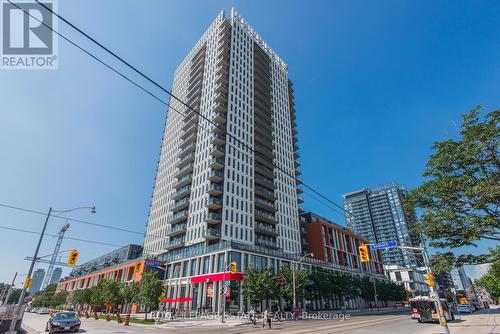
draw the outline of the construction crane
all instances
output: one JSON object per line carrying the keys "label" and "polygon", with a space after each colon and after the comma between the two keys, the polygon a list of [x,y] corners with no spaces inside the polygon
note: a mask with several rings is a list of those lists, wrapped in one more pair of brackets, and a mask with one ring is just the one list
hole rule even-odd
{"label": "construction crane", "polygon": [[64,236],[65,232],[67,231],[71,224],[67,223],[65,225],[64,224],[58,234],[58,238],[50,262],[42,285],[41,290],[44,290],[50,283],[52,276],[54,268],[54,266],[57,260],[58,255]]}

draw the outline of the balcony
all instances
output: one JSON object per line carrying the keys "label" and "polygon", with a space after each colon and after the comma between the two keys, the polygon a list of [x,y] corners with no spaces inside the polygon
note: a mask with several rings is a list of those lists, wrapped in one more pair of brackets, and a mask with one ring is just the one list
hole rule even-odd
{"label": "balcony", "polygon": [[181,142],[180,148],[181,150],[185,148],[188,145],[196,142],[196,137],[197,137],[196,133],[192,133],[190,136],[186,137],[184,137],[182,144]]}
{"label": "balcony", "polygon": [[297,187],[297,194],[302,194],[303,192],[303,190],[301,188]]}
{"label": "balcony", "polygon": [[261,223],[257,223],[255,226],[255,232],[273,237],[276,237],[278,234],[276,229],[272,226],[266,225]]}
{"label": "balcony", "polygon": [[298,138],[294,136],[293,135],[292,140],[294,143],[298,142]]}
{"label": "balcony", "polygon": [[301,175],[302,175],[301,169],[297,168],[296,170],[295,168],[295,176],[297,177]]}
{"label": "balcony", "polygon": [[255,188],[255,194],[258,195],[259,195],[272,201],[274,201],[275,200],[274,191],[269,190],[263,187],[256,185]]}
{"label": "balcony", "polygon": [[181,157],[185,155],[187,153],[194,151],[196,146],[194,142],[192,142],[187,145],[183,146],[183,147],[179,152],[178,156]]}
{"label": "balcony", "polygon": [[192,173],[190,173],[180,178],[177,183],[176,183],[174,187],[175,189],[179,189],[191,183],[192,177]]}
{"label": "balcony", "polygon": [[[221,49],[217,54],[217,59],[222,61],[225,60],[229,61],[230,57],[230,54],[228,50]],[[226,82],[227,84],[227,81]]]}
{"label": "balcony", "polygon": [[258,220],[271,224],[277,224],[274,214],[269,213],[258,209],[255,209],[254,213],[256,221],[257,220]]}
{"label": "balcony", "polygon": [[256,161],[255,164],[255,171],[271,179],[275,179],[275,175],[272,168],[267,167],[261,163],[260,163]]}
{"label": "balcony", "polygon": [[224,159],[212,157],[209,160],[209,167],[216,170],[222,169],[224,166]]}
{"label": "balcony", "polygon": [[256,155],[260,154],[264,156],[266,158],[270,160],[274,159],[273,158],[273,152],[269,148],[257,143],[255,143],[254,147],[256,151],[257,154]]}
{"label": "balcony", "polygon": [[203,237],[208,240],[212,240],[217,239],[221,237],[221,233],[220,228],[219,228],[210,227],[206,228],[203,234]]}
{"label": "balcony", "polygon": [[185,197],[173,203],[172,208],[171,210],[175,213],[176,212],[183,209],[188,207],[189,205],[189,197]]}
{"label": "balcony", "polygon": [[276,243],[275,241],[259,238],[256,239],[256,244],[260,246],[264,246],[265,247],[277,249],[278,248]]}
{"label": "balcony", "polygon": [[255,183],[269,188],[272,190],[276,189],[275,188],[274,183],[272,179],[266,177],[259,174],[255,174]]}
{"label": "balcony", "polygon": [[224,174],[223,170],[212,170],[209,172],[208,179],[212,182],[219,182],[223,180],[224,178]]}
{"label": "balcony", "polygon": [[168,250],[172,250],[184,246],[185,240],[184,236],[179,238],[171,239],[167,245],[166,249]]}
{"label": "balcony", "polygon": [[293,154],[294,159],[296,159],[300,158],[300,155],[296,150]]}
{"label": "balcony", "polygon": [[255,197],[255,207],[259,207],[259,208],[275,212],[276,210],[274,203],[272,201],[259,198],[260,197]]}
{"label": "balcony", "polygon": [[174,226],[167,229],[166,234],[167,236],[172,237],[182,234],[186,232],[187,225],[184,223],[182,224],[178,224]]}
{"label": "balcony", "polygon": [[226,114],[222,112],[215,112],[214,118],[213,120],[215,123],[224,124],[226,123]]}
{"label": "balcony", "polygon": [[215,101],[222,103],[227,104],[228,100],[228,93],[224,92],[219,92],[215,97]]}
{"label": "balcony", "polygon": [[219,184],[215,183],[211,183],[207,191],[210,195],[217,196],[223,193],[223,186]]}
{"label": "balcony", "polygon": [[216,69],[216,75],[218,75],[222,74],[227,76],[228,72],[229,74],[229,69],[228,67],[223,65],[219,65]]}
{"label": "balcony", "polygon": [[190,194],[191,189],[190,185],[188,185],[180,189],[175,192],[173,197],[171,198],[174,200],[178,200]]}
{"label": "balcony", "polygon": [[215,210],[220,209],[223,205],[223,200],[220,198],[213,197],[209,197],[206,201],[206,206],[210,209]]}
{"label": "balcony", "polygon": [[193,92],[193,94],[190,94],[188,99],[187,97],[187,104],[190,106],[192,106],[196,105],[200,103],[201,96],[200,92],[202,91],[199,89],[198,90]]}
{"label": "balcony", "polygon": [[225,155],[225,146],[223,145],[210,145],[209,149],[210,153],[213,157],[219,158]]}
{"label": "balcony", "polygon": [[295,160],[294,163],[295,167],[297,168],[301,166],[301,163],[297,160]]}
{"label": "balcony", "polygon": [[298,132],[296,128],[292,128],[292,135],[294,136],[298,134]]}
{"label": "balcony", "polygon": [[208,212],[205,216],[205,217],[204,221],[208,224],[217,224],[222,222],[222,214],[213,212]]}
{"label": "balcony", "polygon": [[190,164],[185,165],[178,170],[176,174],[176,178],[180,178],[192,172],[193,170],[194,163],[190,163]]}
{"label": "balcony", "polygon": [[212,132],[213,134],[220,135],[224,134],[226,130],[226,126],[225,123],[213,122],[214,126],[213,124]]}
{"label": "balcony", "polygon": [[181,137],[182,140],[186,140],[189,137],[196,133],[197,133],[198,128],[198,124],[197,123],[193,123],[184,131]]}
{"label": "balcony", "polygon": [[176,167],[180,168],[186,164],[193,161],[194,160],[195,154],[192,152],[183,157],[177,161],[176,166]]}
{"label": "balcony", "polygon": [[227,93],[228,91],[228,85],[223,83],[219,83],[215,85],[215,91],[218,93]]}
{"label": "balcony", "polygon": [[167,223],[172,224],[176,224],[183,221],[187,220],[188,216],[188,210],[186,210],[178,212],[171,217],[170,218],[167,222]]}
{"label": "balcony", "polygon": [[229,80],[228,82],[228,75],[226,74],[221,74],[217,75],[215,79],[217,83],[218,82],[221,82],[227,84],[228,84]]}
{"label": "balcony", "polygon": [[304,203],[304,199],[301,197],[297,197],[297,201],[299,204]]}
{"label": "balcony", "polygon": [[215,104],[215,106],[214,111],[217,112],[222,112],[226,113],[227,111],[227,103],[219,102]]}
{"label": "balcony", "polygon": [[226,138],[225,134],[217,134],[219,135],[214,135],[214,136],[211,141],[211,144],[217,145],[221,145],[225,143],[226,139]]}

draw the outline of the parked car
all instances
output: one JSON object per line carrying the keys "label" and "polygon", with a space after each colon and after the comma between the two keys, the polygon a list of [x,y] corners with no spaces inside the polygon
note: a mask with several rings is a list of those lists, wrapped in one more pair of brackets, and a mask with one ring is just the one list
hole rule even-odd
{"label": "parked car", "polygon": [[474,312],[474,310],[472,306],[468,304],[459,304],[457,308],[460,313],[468,313],[470,314]]}
{"label": "parked car", "polygon": [[57,312],[50,318],[46,325],[45,331],[50,333],[63,332],[67,331],[72,332],[78,332],[80,328],[81,324],[80,320],[77,316],[75,312]]}
{"label": "parked car", "polygon": [[43,308],[37,308],[39,309],[35,312],[38,314],[49,314],[50,312],[48,308],[41,307]]}

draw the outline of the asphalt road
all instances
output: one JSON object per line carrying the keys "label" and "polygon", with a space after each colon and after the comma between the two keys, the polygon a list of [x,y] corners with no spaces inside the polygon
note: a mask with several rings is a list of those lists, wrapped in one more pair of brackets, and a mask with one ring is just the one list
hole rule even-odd
{"label": "asphalt road", "polygon": [[[236,322],[223,326],[217,321],[192,321],[188,322],[178,321],[158,326],[152,325],[141,325],[133,324],[125,326],[114,321],[108,322],[104,320],[82,319],[82,328],[79,333],[104,334],[151,333],[210,333],[247,334],[269,332],[292,334],[323,334],[338,333],[361,334],[369,333],[378,334],[401,334],[433,334],[444,333],[443,328],[436,324],[420,324],[405,314],[387,314],[383,315],[376,315],[354,316],[347,320],[342,321],[336,320],[310,320],[273,322],[271,331],[267,327],[263,331],[260,325],[242,325]],[[479,311],[471,315],[464,315],[461,320],[449,323],[452,334],[490,334],[495,333],[500,334],[500,309]],[[23,327],[30,333],[43,333],[48,316],[28,313],[25,318]]]}

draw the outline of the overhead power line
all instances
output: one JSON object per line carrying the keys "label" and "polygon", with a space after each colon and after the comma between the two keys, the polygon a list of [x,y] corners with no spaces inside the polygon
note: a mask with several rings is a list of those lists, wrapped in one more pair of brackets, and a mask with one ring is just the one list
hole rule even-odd
{"label": "overhead power line", "polygon": [[[347,210],[342,206],[338,204],[310,186],[300,180],[294,175],[274,164],[273,160],[264,155],[236,137],[230,134],[223,128],[205,116],[181,99],[179,98],[170,91],[144,73],[104,45],[62,16],[58,13],[55,12],[49,7],[37,0],[35,0],[38,4],[50,12],[72,28],[124,64],[135,72],[158,88],[207,121],[214,126],[218,128],[234,140],[255,154],[258,154],[269,162],[276,168],[280,170],[290,177],[297,181],[301,182],[303,186],[341,210],[356,218],[354,214]],[[62,36],[51,27],[44,24],[48,28],[60,36]],[[79,50],[83,48],[78,46]],[[90,55],[86,50],[85,53]],[[75,43],[71,42],[75,47]]]}
{"label": "overhead power line", "polygon": [[[116,247],[122,247],[125,245],[120,245],[102,242],[96,241],[77,238],[64,236],[64,239],[72,240],[77,241],[89,243],[102,245]],[[24,229],[16,228],[5,226],[0,226],[0,229],[8,230],[27,233],[40,235],[41,233],[40,232],[32,231]],[[45,233],[44,235],[55,237],[57,237],[57,235],[55,234],[51,234]]]}

